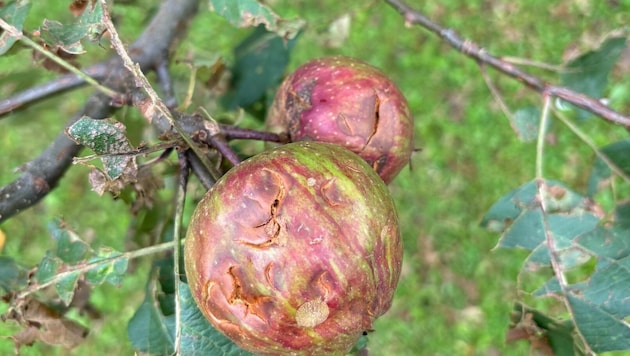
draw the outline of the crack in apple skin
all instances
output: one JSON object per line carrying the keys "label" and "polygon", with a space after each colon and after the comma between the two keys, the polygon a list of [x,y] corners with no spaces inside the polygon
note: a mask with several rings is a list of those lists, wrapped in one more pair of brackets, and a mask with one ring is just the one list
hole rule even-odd
{"label": "crack in apple skin", "polygon": [[402,246],[395,207],[386,185],[363,159],[338,145],[313,142],[299,142],[289,144],[261,153],[230,170],[204,197],[194,211],[187,234],[184,250],[187,277],[195,300],[210,323],[244,349],[261,355],[341,355],[350,350],[365,330],[370,330],[375,320],[389,309],[400,274],[402,259]]}

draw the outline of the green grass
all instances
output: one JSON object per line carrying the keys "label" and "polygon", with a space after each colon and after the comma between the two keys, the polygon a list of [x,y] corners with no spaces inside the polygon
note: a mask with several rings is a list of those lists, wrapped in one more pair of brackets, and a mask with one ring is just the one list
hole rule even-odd
{"label": "green grass", "polygon": [[[516,251],[494,250],[498,236],[478,227],[482,216],[499,197],[535,177],[535,143],[520,143],[486,87],[475,62],[459,54],[419,27],[406,28],[400,15],[383,3],[354,5],[350,35],[341,48],[328,48],[322,45],[328,23],[347,12],[348,4],[336,1],[268,1],[284,17],[300,16],[310,23],[291,55],[290,70],[314,56],[344,54],[362,58],[387,72],[407,96],[416,120],[416,146],[422,150],[413,155],[411,169],[405,169],[390,187],[398,206],[405,248],[403,272],[391,311],[377,321],[368,343],[374,355],[447,355],[528,354],[527,344],[504,344],[509,315],[516,297],[516,280],[524,255]],[[597,38],[630,22],[629,3],[561,1],[554,5],[542,0],[508,2],[448,0],[414,5],[432,18],[498,55],[515,56],[559,65],[567,47],[586,48]],[[20,259],[25,265],[35,265],[53,244],[45,226],[56,217],[63,217],[83,237],[96,244],[124,249],[135,244],[126,237],[131,220],[125,203],[90,192],[84,167],[73,167],[59,187],[38,205],[0,226],[8,239],[2,253]],[[84,89],[15,113],[0,122],[0,168],[0,185],[16,178],[11,170],[39,153],[91,91]],[[126,335],[126,324],[143,297],[148,265],[144,260],[136,274],[130,275],[119,289],[108,286],[95,288],[91,300],[103,313],[102,321],[78,317],[94,330],[85,344],[74,350],[73,354],[133,354]],[[577,191],[583,191],[594,154],[557,121],[550,129],[556,144],[549,144],[545,153],[545,177],[563,180]],[[231,28],[226,22],[203,9],[193,22],[191,33],[178,52],[180,59],[190,52],[200,57],[222,56],[232,58],[231,47],[248,33]],[[13,81],[25,86],[41,77],[53,77],[40,69],[13,64],[30,60],[24,51],[10,58],[0,56],[0,97],[13,91]],[[541,98],[514,81],[489,72],[512,109],[529,105],[542,106]],[[124,39],[133,39],[151,6],[125,5],[125,12],[119,12]],[[628,135],[622,129],[595,120],[580,124],[599,145]],[[624,73],[615,73],[612,95],[613,105],[628,112],[630,87],[621,80]],[[48,18],[65,11],[65,5],[47,11],[35,3],[28,28],[38,25],[45,11]],[[24,354],[67,354],[66,350],[40,346],[23,349]],[[129,125],[141,126],[141,118],[131,111],[117,117]],[[178,88],[183,88],[187,75],[185,66],[174,64]],[[0,339],[0,355],[12,352],[11,342]],[[0,337],[6,337],[17,329],[0,323]],[[198,198],[202,191],[193,188],[190,201]],[[531,69],[555,81],[553,73]],[[92,48],[100,58],[105,51]],[[4,72],[11,81],[1,80]]]}

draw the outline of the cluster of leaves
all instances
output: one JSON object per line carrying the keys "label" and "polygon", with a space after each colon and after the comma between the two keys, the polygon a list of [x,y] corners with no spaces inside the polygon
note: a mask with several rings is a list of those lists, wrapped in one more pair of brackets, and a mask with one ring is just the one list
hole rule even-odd
{"label": "cluster of leaves", "polygon": [[[514,323],[507,340],[530,340],[533,349],[544,354],[570,355],[630,349],[630,300],[630,241],[630,205],[626,197],[615,197],[615,206],[607,213],[595,200],[599,191],[614,188],[614,181],[621,177],[627,185],[630,181],[630,140],[625,139],[595,150],[598,157],[593,166],[587,190],[584,194],[576,193],[560,182],[539,177],[506,194],[492,206],[482,221],[482,225],[492,231],[502,233],[497,248],[524,249],[532,252],[524,261],[520,279],[524,279],[533,274],[541,275],[546,281],[534,289],[522,291],[538,298],[550,298],[558,302],[564,312],[549,316],[519,303],[512,318]],[[626,35],[607,38],[598,49],[583,54],[566,65],[567,73],[560,76],[565,86],[595,97],[603,97],[609,74],[626,44]],[[537,108],[525,108],[516,113],[516,132],[524,140],[540,138],[546,129],[539,130],[541,111]],[[593,116],[589,113],[560,103],[560,107],[574,113],[576,118],[585,119]]]}
{"label": "cluster of leaves", "polygon": [[[24,330],[12,337],[18,350],[23,345],[30,345],[35,341],[39,340],[49,344],[70,347],[76,346],[87,336],[88,330],[80,324],[65,317],[62,311],[71,306],[87,306],[86,298],[89,294],[85,294],[87,286],[96,286],[107,283],[119,286],[127,271],[128,259],[125,254],[107,247],[102,247],[94,250],[71,230],[67,229],[64,222],[50,223],[49,230],[56,243],[56,250],[48,252],[39,265],[29,271],[11,258],[3,257],[1,263],[0,285],[4,291],[3,301],[12,303],[9,311],[3,316],[3,320],[14,320],[24,326]],[[49,286],[53,286],[58,297],[51,303],[39,300],[35,293]]]}

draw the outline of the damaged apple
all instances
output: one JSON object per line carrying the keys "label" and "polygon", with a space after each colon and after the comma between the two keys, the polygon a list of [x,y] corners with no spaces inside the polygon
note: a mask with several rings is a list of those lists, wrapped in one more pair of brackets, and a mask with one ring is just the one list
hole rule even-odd
{"label": "damaged apple", "polygon": [[348,352],[364,332],[372,328],[373,321],[390,308],[400,273],[402,258],[402,248],[395,206],[385,184],[359,156],[338,145],[314,142],[299,142],[284,145],[262,153],[233,168],[210,189],[198,205],[191,219],[184,248],[186,273],[193,295],[203,314],[217,328],[245,350],[264,355],[340,355]]}
{"label": "damaged apple", "polygon": [[318,58],[304,64],[284,80],[276,95],[267,117],[267,125],[270,130],[277,133],[287,133],[291,141],[318,141],[338,144],[356,153],[369,163],[385,182],[389,183],[409,161],[413,148],[413,120],[405,97],[394,83],[379,69],[355,58],[340,56]]}

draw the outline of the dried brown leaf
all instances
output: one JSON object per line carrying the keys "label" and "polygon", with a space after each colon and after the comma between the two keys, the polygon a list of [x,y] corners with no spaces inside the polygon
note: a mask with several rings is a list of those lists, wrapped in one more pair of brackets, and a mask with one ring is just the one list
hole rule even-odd
{"label": "dried brown leaf", "polygon": [[47,305],[32,298],[28,298],[25,300],[17,301],[15,306],[5,315],[3,316],[3,320],[15,320],[25,328],[9,338],[14,342],[16,352],[19,352],[20,347],[26,345],[32,345],[35,341],[40,341],[50,345],[72,348],[77,346],[84,341],[89,331],[86,327],[72,320],[65,317],[54,310]]}

